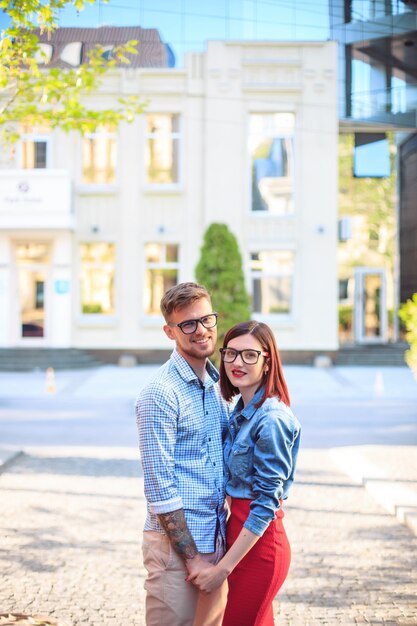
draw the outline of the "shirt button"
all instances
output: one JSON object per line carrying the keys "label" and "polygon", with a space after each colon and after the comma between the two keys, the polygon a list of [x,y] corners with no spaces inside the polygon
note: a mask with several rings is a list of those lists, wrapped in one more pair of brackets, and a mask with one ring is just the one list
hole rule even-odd
{"label": "shirt button", "polygon": [[207,410],[205,414],[208,415],[208,411]]}
{"label": "shirt button", "polygon": [[216,466],[216,462],[213,462],[213,466]]}
{"label": "shirt button", "polygon": [[209,436],[208,441],[211,442],[211,437],[210,438]]}

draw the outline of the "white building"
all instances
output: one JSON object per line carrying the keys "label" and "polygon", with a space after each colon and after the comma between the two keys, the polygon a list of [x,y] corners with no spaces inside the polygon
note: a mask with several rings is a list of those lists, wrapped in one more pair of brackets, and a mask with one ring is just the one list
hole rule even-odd
{"label": "white building", "polygon": [[31,131],[22,136],[14,161],[3,162],[0,178],[0,346],[70,347],[124,350],[168,349],[172,346],[161,331],[160,296],[174,282],[193,280],[205,229],[212,222],[226,222],[239,241],[248,289],[253,297],[253,317],[271,324],[282,350],[337,350],[337,146],[338,138],[336,52],[335,42],[209,42],[205,53],[188,55],[184,69],[162,68],[131,68],[112,71],[95,97],[95,106],[109,106],[120,95],[139,94],[148,102],[146,112],[130,125],[124,124],[115,132],[110,129],[84,138],[75,133]]}

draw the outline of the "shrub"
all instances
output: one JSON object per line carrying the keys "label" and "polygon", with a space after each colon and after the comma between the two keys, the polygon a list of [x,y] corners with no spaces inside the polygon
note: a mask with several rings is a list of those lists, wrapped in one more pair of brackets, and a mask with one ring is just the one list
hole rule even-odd
{"label": "shrub", "polygon": [[339,325],[342,329],[346,331],[351,329],[352,327],[353,313],[351,305],[339,305],[338,311],[339,315]]}
{"label": "shrub", "polygon": [[414,293],[411,299],[407,300],[407,302],[401,305],[399,313],[400,318],[403,322],[406,330],[405,339],[410,344],[410,348],[406,351],[405,358],[407,363],[417,379],[417,293]]}
{"label": "shrub", "polygon": [[101,304],[99,303],[85,303],[87,304],[83,304],[82,309],[83,314],[101,314],[103,310]]}
{"label": "shrub", "polygon": [[[236,238],[225,224],[214,223],[209,226],[204,235],[200,258],[195,271],[197,281],[206,287],[211,295],[214,309],[219,313],[218,324],[218,345],[222,344],[225,333],[229,328],[237,323],[249,320],[251,316],[250,301],[245,286],[241,255]],[[217,365],[219,361],[217,351],[214,360]]]}

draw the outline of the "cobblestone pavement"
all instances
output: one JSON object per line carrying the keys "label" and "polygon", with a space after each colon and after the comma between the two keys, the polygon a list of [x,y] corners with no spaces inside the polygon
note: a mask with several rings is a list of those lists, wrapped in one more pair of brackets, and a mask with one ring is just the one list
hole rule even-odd
{"label": "cobblestone pavement", "polygon": [[333,450],[302,450],[297,477],[287,506],[286,525],[293,551],[293,560],[289,576],[278,598],[276,605],[277,624],[284,626],[343,625],[365,624],[395,626],[417,626],[417,539],[408,528],[401,524],[374,500],[363,486],[355,483],[338,469],[333,459],[337,453]]}
{"label": "cobblestone pavement", "polygon": [[[61,618],[72,626],[144,626],[144,572],[141,564],[140,543],[145,508],[136,449],[82,448],[29,449],[8,466],[0,477],[1,580],[0,591],[0,611],[36,612]],[[365,489],[339,470],[332,456],[332,450],[305,449],[301,451],[297,480],[286,508],[286,526],[292,546],[293,558],[290,574],[275,603],[277,624],[284,626],[349,625],[364,624],[395,626],[417,626],[417,538],[375,501]]]}

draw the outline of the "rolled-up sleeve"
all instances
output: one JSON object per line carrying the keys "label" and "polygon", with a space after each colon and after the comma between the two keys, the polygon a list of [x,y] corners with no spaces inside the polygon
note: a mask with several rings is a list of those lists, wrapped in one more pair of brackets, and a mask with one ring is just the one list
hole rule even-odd
{"label": "rolled-up sleeve", "polygon": [[174,394],[168,393],[166,387],[156,384],[150,386],[140,394],[136,402],[136,415],[138,430],[140,455],[144,473],[144,487],[145,495],[152,513],[157,514],[166,513],[183,508],[182,499],[178,492],[175,475],[175,449],[177,437],[178,417],[178,404]]}
{"label": "rolled-up sleeve", "polygon": [[284,485],[292,474],[294,461],[292,451],[295,434],[290,421],[284,412],[280,411],[267,412],[258,426],[254,450],[253,465],[253,478],[252,489],[255,497],[250,506],[250,513],[244,525],[249,530],[257,535],[261,536],[275,516],[276,511],[280,508],[280,501],[283,495]]}

